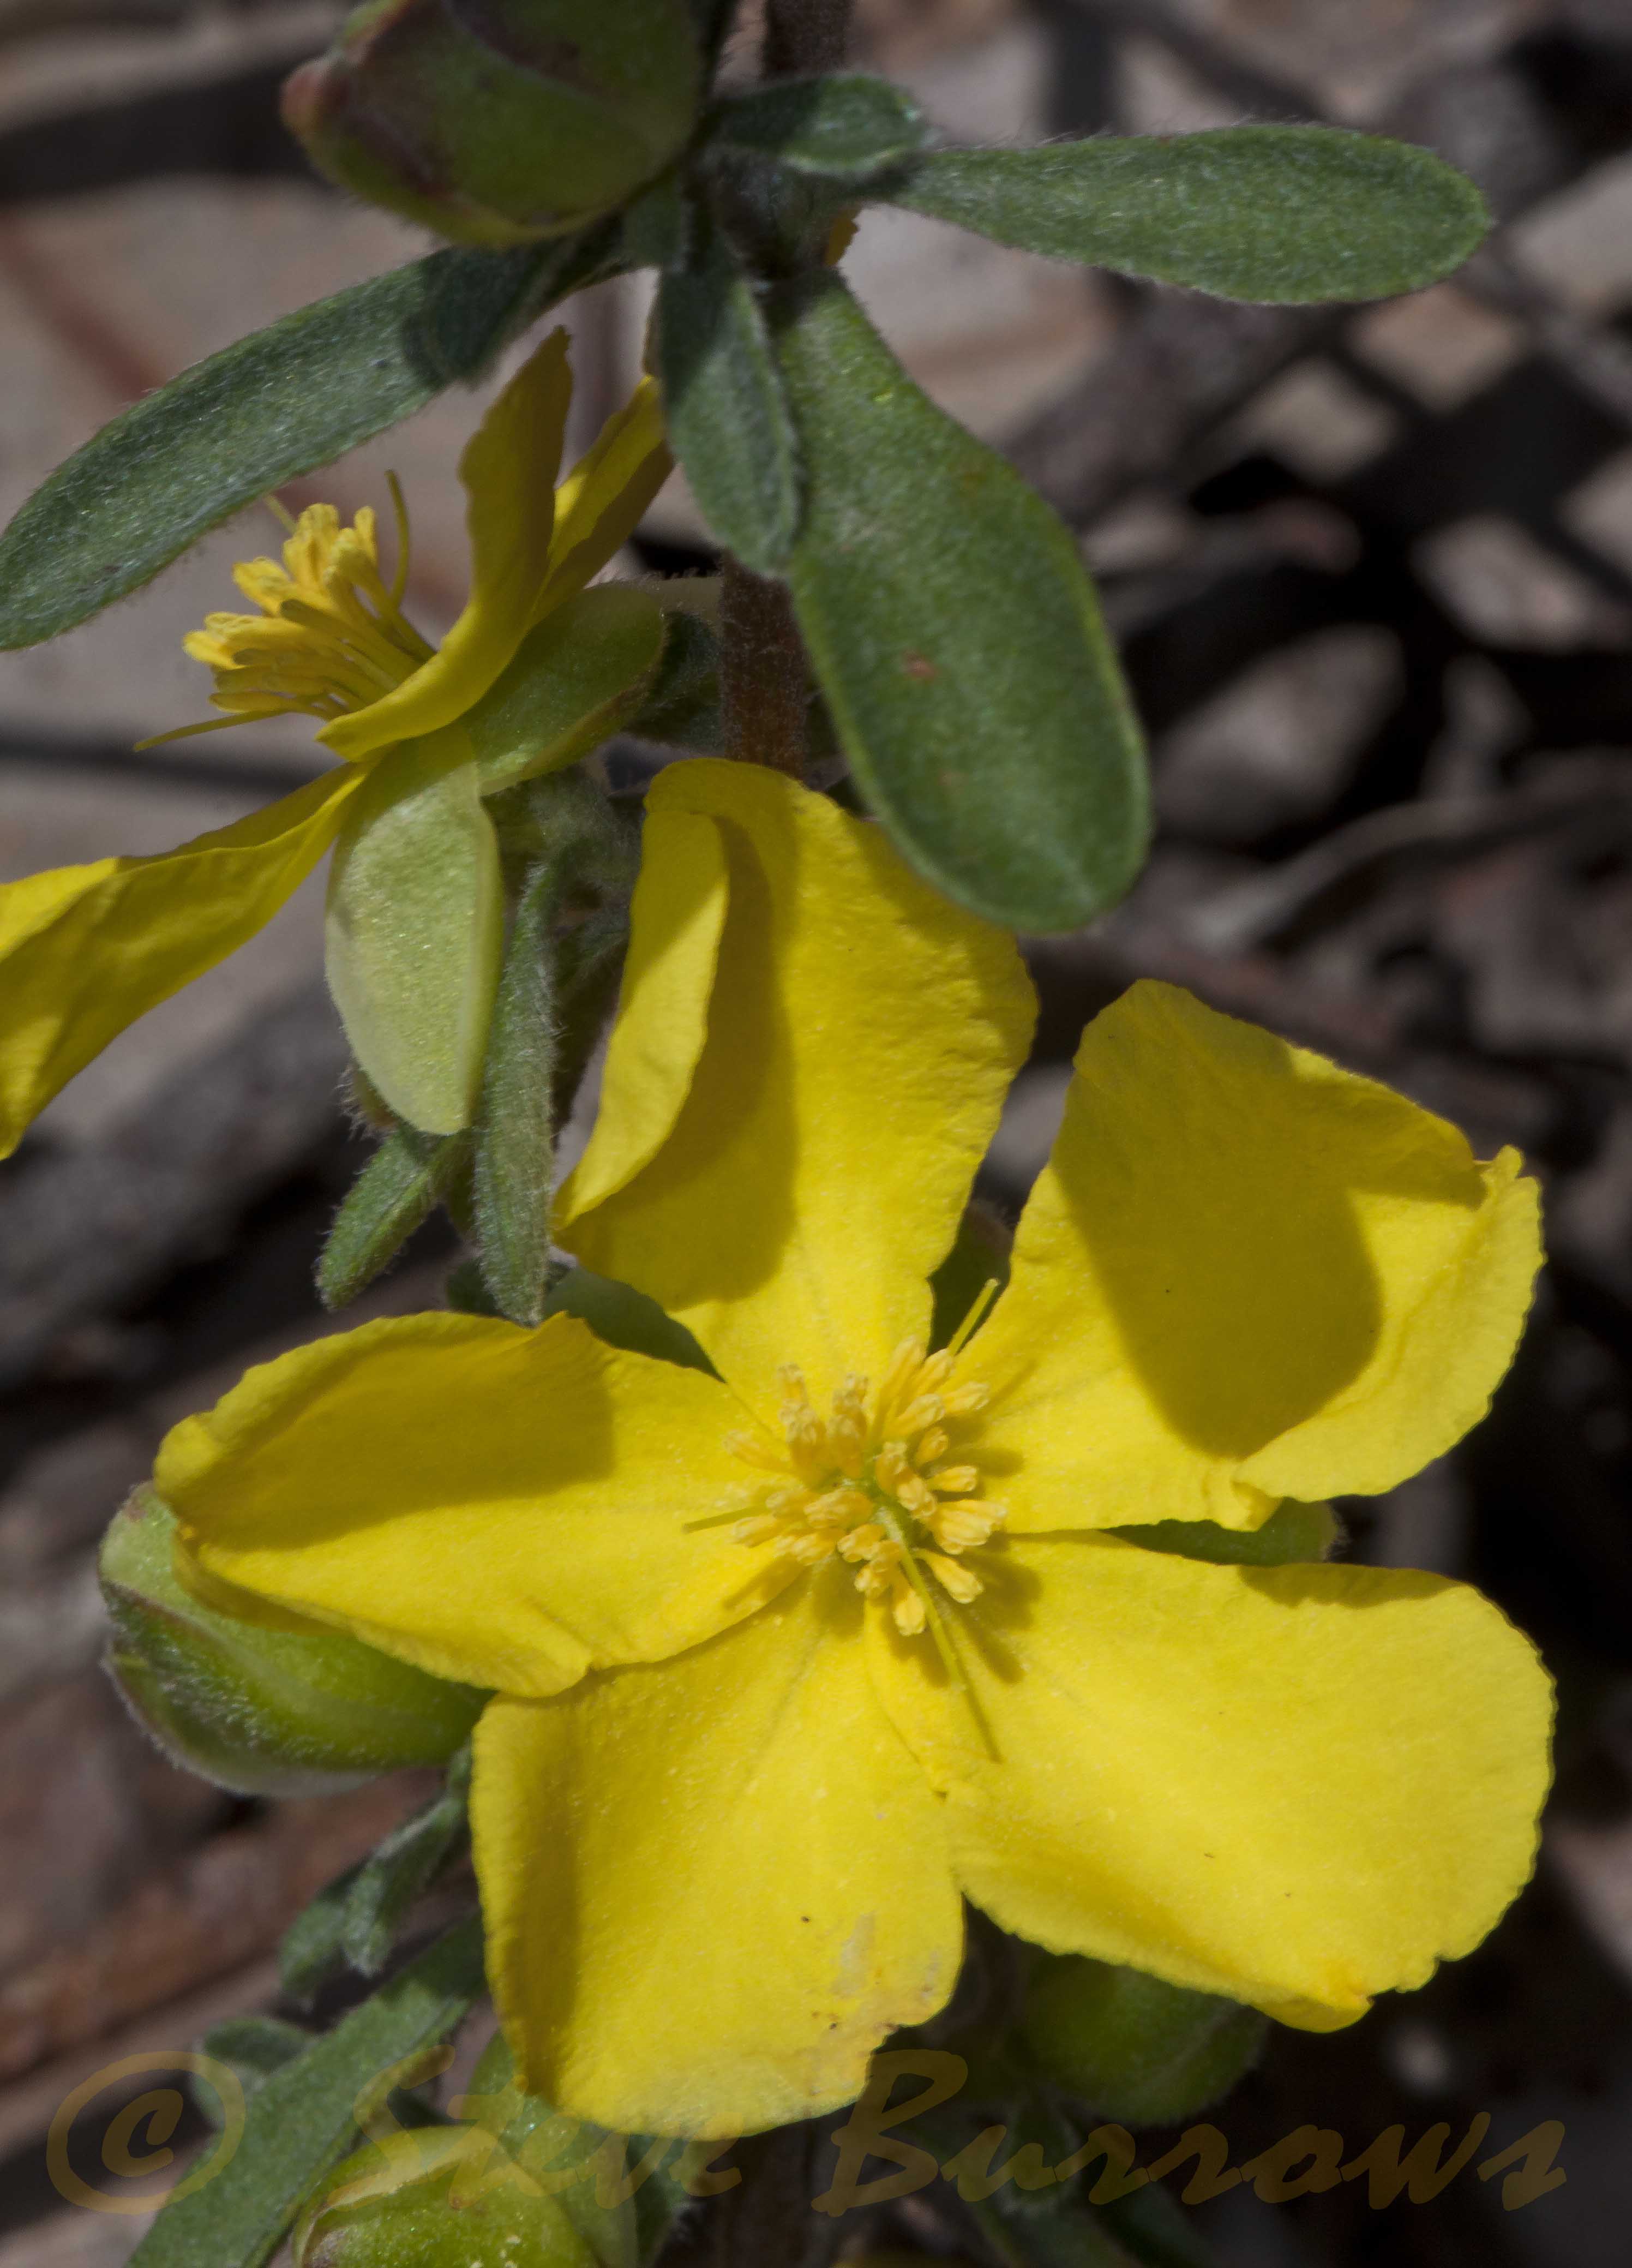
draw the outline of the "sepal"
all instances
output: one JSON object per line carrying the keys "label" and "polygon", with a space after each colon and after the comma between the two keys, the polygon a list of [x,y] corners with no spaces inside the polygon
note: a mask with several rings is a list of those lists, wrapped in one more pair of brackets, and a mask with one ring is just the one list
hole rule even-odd
{"label": "sepal", "polygon": [[1098,2115],[1134,2126],[1181,2122],[1227,2094],[1258,2060],[1268,2027],[1263,2015],[1229,1999],[1178,1987],[1138,1971],[1077,1955],[1037,1954],[1027,1982],[1016,2044],[1034,2070],[1090,2105]]}

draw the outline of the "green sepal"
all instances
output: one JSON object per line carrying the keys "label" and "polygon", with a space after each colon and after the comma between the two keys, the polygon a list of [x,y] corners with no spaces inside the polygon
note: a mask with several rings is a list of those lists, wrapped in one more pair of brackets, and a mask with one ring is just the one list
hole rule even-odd
{"label": "green sepal", "polygon": [[291,2252],[292,2268],[620,2268],[614,2256],[592,2247],[575,2226],[563,2204],[501,2154],[504,2146],[459,2126],[401,2127],[386,2139],[389,2155],[371,2144],[337,2167],[325,2196],[303,2214]]}
{"label": "green sepal", "polygon": [[1473,182],[1427,151],[1394,141],[1317,126],[1250,125],[1172,136],[1090,139],[1029,149],[947,150],[923,157],[884,193],[889,201],[1027,251],[1252,302],[1292,304],[1376,299],[1422,288],[1458,269],[1488,233],[1491,215]]}
{"label": "green sepal", "polygon": [[665,744],[709,753],[719,748],[722,738],[719,682],[719,637],[709,622],[689,612],[670,611],[661,665],[646,690],[642,707],[629,719],[627,730],[636,736]]}
{"label": "green sepal", "polygon": [[278,1978],[291,1999],[306,1999],[341,1969],[354,1969],[360,1977],[377,1977],[385,1966],[415,1901],[466,1848],[470,1791],[471,1749],[466,1746],[450,1759],[446,1786],[368,1854],[326,1885],[285,1931],[277,1952]]}
{"label": "green sepal", "polygon": [[755,573],[775,575],[786,565],[801,516],[801,478],[798,441],[757,291],[717,236],[695,266],[661,277],[658,302],[657,354],[669,442],[709,526],[727,549]]}
{"label": "green sepal", "polygon": [[638,711],[658,673],[665,645],[665,617],[655,596],[631,585],[611,584],[589,588],[548,613],[529,633],[494,686],[460,720],[475,752],[481,793],[492,796],[526,779],[564,768],[599,746]]}
{"label": "green sepal", "polygon": [[553,2190],[575,2229],[604,2268],[649,2268],[691,2201],[680,2181],[687,2160],[682,2145],[666,2138],[621,2135],[567,2117],[543,2099],[521,2091],[511,2051],[502,2033],[496,2036],[477,2066],[464,2109],[498,2139],[498,2161]]}
{"label": "green sepal", "polygon": [[1265,2016],[1234,2001],[1173,1985],[1140,1971],[1081,1956],[1037,1953],[1028,1978],[1016,2043],[1034,2070],[1087,2103],[1097,2115],[1132,2125],[1177,2123],[1227,2094],[1258,2060],[1268,2028]]}
{"label": "green sepal", "polygon": [[151,1490],[143,1489],[114,1518],[101,1547],[99,1572],[113,1629],[107,1667],[132,1712],[164,1749],[186,1767],[239,1793],[268,1794],[318,1792],[405,1767],[443,1763],[464,1743],[487,1697],[473,1689],[433,1677],[339,1631],[319,1627],[269,1627],[219,1611],[184,1587],[174,1569],[174,1515]]}
{"label": "green sepal", "polygon": [[777,351],[800,435],[807,485],[806,517],[788,570],[798,621],[862,797],[917,870],[956,900],[1003,925],[1033,932],[1071,929],[1106,911],[1128,888],[1145,856],[1149,794],[1139,731],[1076,545],[1060,520],[1006,464],[933,404],[902,371],[838,276],[828,273],[777,291],[771,304]]}
{"label": "green sepal", "polygon": [[374,1086],[397,1115],[423,1133],[446,1135],[462,1130],[474,1116],[503,953],[504,893],[496,838],[482,799],[469,738],[456,725],[390,750],[354,799],[331,861],[326,916],[326,972],[352,1051]]}
{"label": "green sepal", "polygon": [[564,241],[503,254],[442,251],[307,306],[211,357],[121,413],[60,467],[21,508],[0,539],[0,649],[25,647],[62,633],[151,579],[209,531],[280,485],[327,463],[418,411],[452,384],[477,380],[503,347],[555,302],[623,267],[616,228],[606,225]]}
{"label": "green sepal", "polygon": [[554,1191],[554,1098],[556,1012],[552,925],[558,911],[563,876],[558,861],[536,864],[525,881],[515,911],[491,1027],[477,1133],[474,1176],[475,1215],[482,1276],[497,1311],[515,1322],[533,1326],[541,1319],[550,1279],[550,1219]]}
{"label": "green sepal", "polygon": [[401,1124],[387,1133],[342,1203],[323,1248],[317,1272],[317,1287],[323,1307],[333,1312],[354,1300],[391,1263],[410,1236],[423,1225],[453,1179],[468,1162],[471,1146],[469,1136],[433,1137]]}
{"label": "green sepal", "polygon": [[844,182],[866,182],[922,151],[929,133],[922,112],[902,89],[885,80],[860,74],[835,74],[775,82],[723,99],[714,110],[703,150],[774,158],[784,167]]}
{"label": "green sepal", "polygon": [[544,1308],[545,1314],[567,1314],[583,1320],[606,1344],[715,1375],[714,1367],[694,1335],[647,1295],[621,1282],[600,1276],[579,1264],[568,1269],[552,1287]]}
{"label": "green sepal", "polygon": [[453,1930],[329,2033],[269,2076],[248,2098],[241,2139],[216,2173],[206,2161],[189,2179],[198,2184],[165,2207],[132,2256],[128,2268],[265,2268],[312,2188],[327,2176],[354,2143],[359,2098],[386,2073],[449,2036],[484,1989],[481,1924],[473,1920]]}
{"label": "green sepal", "polygon": [[1214,1522],[1167,1521],[1117,1528],[1110,1532],[1147,1549],[1224,1565],[1270,1565],[1320,1559],[1327,1556],[1341,1536],[1341,1524],[1329,1505],[1300,1503],[1288,1499],[1257,1529],[1231,1530]]}

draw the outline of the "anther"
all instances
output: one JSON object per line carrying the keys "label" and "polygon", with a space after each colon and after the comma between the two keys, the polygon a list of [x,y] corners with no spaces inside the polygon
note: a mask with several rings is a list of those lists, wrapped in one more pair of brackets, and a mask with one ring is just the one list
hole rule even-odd
{"label": "anther", "polygon": [[984,1587],[974,1572],[952,1560],[934,1553],[925,1553],[923,1563],[930,1569],[942,1587],[953,1600],[960,1604],[967,1604],[981,1594]]}

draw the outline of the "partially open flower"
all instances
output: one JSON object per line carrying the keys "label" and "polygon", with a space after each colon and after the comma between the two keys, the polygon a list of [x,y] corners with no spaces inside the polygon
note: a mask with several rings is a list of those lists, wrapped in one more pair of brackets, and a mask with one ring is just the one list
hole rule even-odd
{"label": "partially open flower", "polygon": [[622,0],[610,9],[590,0],[373,0],[350,15],[327,54],[297,70],[284,89],[284,119],[318,166],[341,185],[464,244],[500,246],[564,233],[623,202],[675,156],[690,132],[698,105],[702,70],[693,19],[684,0]]}

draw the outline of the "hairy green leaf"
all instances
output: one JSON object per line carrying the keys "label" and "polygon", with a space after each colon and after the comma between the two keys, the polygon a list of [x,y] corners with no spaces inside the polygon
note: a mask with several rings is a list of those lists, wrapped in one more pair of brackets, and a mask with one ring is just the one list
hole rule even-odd
{"label": "hairy green leaf", "polygon": [[943,151],[918,160],[886,194],[890,201],[1026,250],[1249,301],[1290,304],[1380,298],[1425,286],[1459,267],[1488,232],[1491,217],[1474,184],[1427,151],[1398,142],[1320,127],[1252,125],[1167,137],[1101,138],[1034,148]]}
{"label": "hairy green leaf", "polygon": [[324,1246],[316,1277],[321,1303],[332,1312],[349,1303],[392,1262],[402,1246],[428,1217],[469,1154],[467,1136],[441,1138],[424,1135],[401,1124],[388,1132],[343,1199]]}
{"label": "hairy green leaf", "polygon": [[784,566],[800,520],[800,474],[795,431],[756,291],[717,241],[696,267],[663,276],[659,288],[658,350],[670,444],[714,533],[742,563],[759,574],[774,574]]}
{"label": "hairy green leaf", "polygon": [[24,647],[61,633],[146,582],[214,526],[280,484],[324,464],[417,411],[452,383],[474,381],[503,346],[552,303],[617,267],[615,229],[602,226],[566,240],[504,253],[443,251],[311,305],[197,364],[116,417],[48,479],[0,536],[0,648]]}
{"label": "hairy green leaf", "polygon": [[901,89],[884,80],[857,74],[834,75],[774,83],[728,99],[717,105],[709,148],[776,158],[783,166],[841,180],[864,181],[918,153],[928,136],[920,109]]}
{"label": "hairy green leaf", "polygon": [[484,1989],[481,1925],[474,1919],[452,1932],[325,2036],[267,2078],[250,2097],[241,2139],[219,2170],[164,2210],[131,2257],[130,2268],[261,2268],[275,2251],[309,2191],[345,2154],[356,2135],[358,2096],[380,2085],[393,2066],[448,2035]]}
{"label": "hairy green leaf", "polygon": [[[204,2053],[232,2069],[246,2095],[254,2093],[276,2071],[307,2050],[313,2036],[298,2026],[268,2015],[252,2015],[225,2020],[210,2029],[201,2043]],[[206,2077],[195,2073],[190,2089],[197,2107],[211,2126],[220,2131],[226,2108]]]}
{"label": "hairy green leaf", "polygon": [[558,910],[562,880],[559,862],[548,859],[531,869],[517,905],[495,1009],[486,1064],[475,1160],[475,1207],[483,1278],[499,1313],[530,1326],[540,1321],[549,1285],[550,1216],[554,1193],[554,1128],[551,1108],[556,1033],[552,924]]}
{"label": "hairy green leaf", "polygon": [[838,277],[829,273],[784,290],[776,301],[776,346],[800,432],[809,487],[806,520],[789,573],[799,622],[861,792],[910,861],[952,897],[1006,926],[1039,932],[1072,928],[1100,914],[1128,887],[1145,852],[1148,798],[1140,737],[1092,589],[1064,526],[1004,462],[937,409],[904,373]]}
{"label": "hairy green leaf", "polygon": [[382,1970],[414,1903],[464,1844],[472,1756],[467,1745],[450,1762],[445,1790],[386,1837],[374,1852],[327,1884],[287,1930],[279,1948],[280,1978],[286,1992],[305,1999],[343,1965],[371,1977]]}

